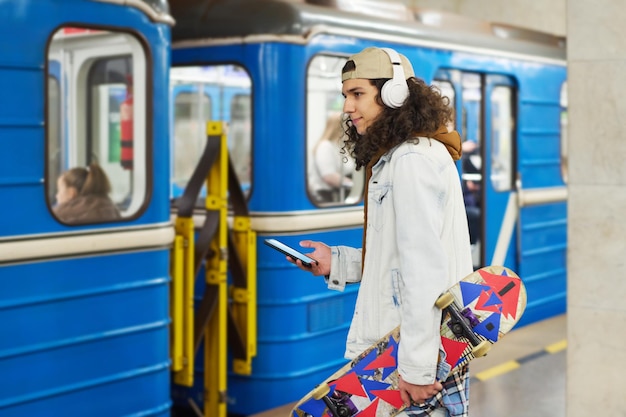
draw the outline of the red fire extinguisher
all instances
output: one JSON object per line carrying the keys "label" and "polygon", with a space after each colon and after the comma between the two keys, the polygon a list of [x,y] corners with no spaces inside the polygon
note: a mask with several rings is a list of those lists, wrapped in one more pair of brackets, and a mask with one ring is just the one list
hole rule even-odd
{"label": "red fire extinguisher", "polygon": [[121,164],[124,169],[131,170],[133,169],[133,91],[132,78],[129,77],[127,84],[126,99],[120,104],[120,127],[121,149]]}

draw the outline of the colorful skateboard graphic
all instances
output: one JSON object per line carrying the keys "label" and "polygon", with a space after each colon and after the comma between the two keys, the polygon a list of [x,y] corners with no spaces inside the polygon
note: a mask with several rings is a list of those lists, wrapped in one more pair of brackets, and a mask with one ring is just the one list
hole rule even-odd
{"label": "colorful skateboard graphic", "polygon": [[[441,340],[451,372],[467,363],[472,359],[485,355],[492,344],[496,342],[518,322],[526,306],[526,291],[520,278],[510,269],[499,266],[489,266],[477,270],[452,287],[437,300],[436,306],[442,309]],[[292,417],[392,417],[405,409],[398,390],[397,353],[400,340],[400,329],[396,328],[356,358],[337,371],[298,402],[292,411]]]}

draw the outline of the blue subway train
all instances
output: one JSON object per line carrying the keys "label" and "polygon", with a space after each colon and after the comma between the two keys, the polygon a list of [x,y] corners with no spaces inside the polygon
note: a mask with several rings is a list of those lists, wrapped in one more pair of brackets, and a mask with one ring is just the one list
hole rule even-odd
{"label": "blue subway train", "polygon": [[[0,195],[23,206],[0,215],[0,324],[6,336],[0,344],[0,415],[51,415],[136,416],[189,414],[246,416],[297,400],[342,364],[345,339],[356,296],[356,285],[341,293],[329,291],[323,281],[298,270],[261,242],[272,237],[296,247],[303,238],[360,247],[363,227],[364,176],[348,160],[340,160],[345,180],[338,186],[323,183],[316,168],[320,138],[342,108],[340,71],[348,56],[368,46],[392,47],[412,60],[417,76],[439,87],[455,107],[455,127],[464,138],[465,157],[458,169],[467,190],[475,267],[497,263],[515,270],[525,280],[529,302],[521,326],[563,313],[566,305],[566,151],[563,141],[567,125],[565,41],[555,36],[384,2],[362,2],[261,0],[167,2],[163,0],[40,0],[36,2],[0,2],[0,41],[4,47],[0,63],[0,138],[5,149],[0,177]],[[96,163],[106,174],[119,215],[116,219],[70,220],[58,216],[60,179],[68,170]]]}

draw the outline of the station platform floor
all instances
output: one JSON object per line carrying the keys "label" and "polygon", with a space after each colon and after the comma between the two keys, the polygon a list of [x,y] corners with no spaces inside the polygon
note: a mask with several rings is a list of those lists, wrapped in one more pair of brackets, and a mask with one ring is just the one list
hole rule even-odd
{"label": "station platform floor", "polygon": [[[487,356],[474,360],[470,366],[471,374],[470,397],[470,417],[565,417],[566,353],[567,344],[566,337],[566,315],[560,315],[512,331],[494,346]],[[248,417],[289,417],[294,402],[278,408],[262,412]]]}

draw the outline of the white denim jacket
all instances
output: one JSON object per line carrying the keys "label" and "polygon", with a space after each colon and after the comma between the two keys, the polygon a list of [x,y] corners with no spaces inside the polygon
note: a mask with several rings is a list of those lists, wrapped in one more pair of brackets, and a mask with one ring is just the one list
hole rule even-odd
{"label": "white denim jacket", "polygon": [[398,369],[404,379],[412,384],[426,385],[434,382],[440,344],[439,332],[441,312],[434,304],[439,295],[449,287],[472,272],[472,264],[468,228],[459,175],[453,160],[444,145],[436,139],[418,138],[400,145],[383,155],[373,167],[368,186],[366,249],[365,264],[361,268],[361,249],[339,246],[332,247],[331,273],[328,280],[328,288],[342,291],[347,283],[361,281],[353,318],[347,339],[346,358],[352,359],[401,323],[401,340],[398,355]]}

